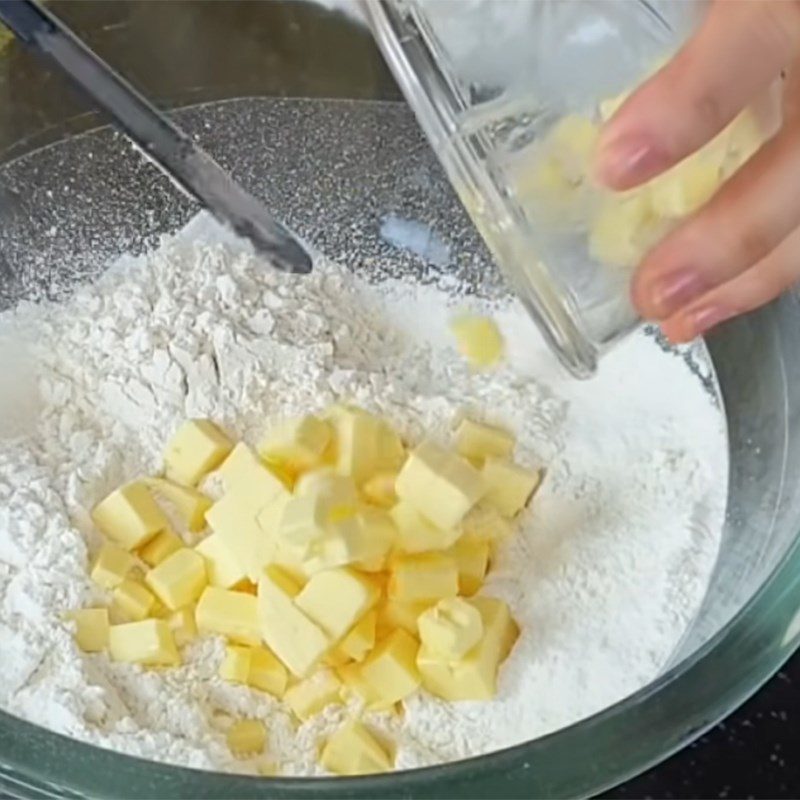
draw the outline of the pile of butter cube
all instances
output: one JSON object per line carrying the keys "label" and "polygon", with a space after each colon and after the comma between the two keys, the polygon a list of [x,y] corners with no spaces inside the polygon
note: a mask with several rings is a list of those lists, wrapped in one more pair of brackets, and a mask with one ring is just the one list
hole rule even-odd
{"label": "pile of butter cube", "polygon": [[[163,476],[140,478],[112,492],[93,509],[92,518],[105,540],[91,567],[91,578],[110,593],[110,607],[83,609],[72,614],[78,645],[87,652],[107,651],[113,660],[167,668],[181,663],[180,648],[200,633],[224,636],[227,648],[218,673],[224,678],[280,698],[302,722],[331,704],[358,698],[355,708],[390,711],[421,687],[446,701],[490,699],[495,693],[498,670],[519,633],[505,602],[479,594],[495,549],[512,534],[512,522],[540,486],[541,472],[513,462],[514,437],[503,429],[464,418],[458,423],[452,450],[427,439],[410,450],[386,420],[361,409],[343,405],[285,422],[267,433],[255,451],[243,442],[235,444],[210,420],[185,421],[165,448]],[[390,748],[354,717],[321,746],[321,764],[332,773],[353,775],[389,770],[394,762]],[[258,756],[265,746],[265,728],[259,720],[244,719],[228,730],[228,744],[236,756]],[[225,490],[214,503],[201,489],[213,474]],[[177,533],[169,519],[180,519],[185,530]]]}
{"label": "pile of butter cube", "polygon": [[538,144],[524,150],[509,165],[511,183],[518,201],[539,218],[544,217],[552,232],[587,229],[589,255],[597,261],[613,267],[634,268],[654,245],[680,221],[703,206],[718,189],[760,146],[763,136],[754,114],[746,109],[711,141],[675,166],[642,186],[626,192],[613,192],[600,188],[592,179],[593,163],[601,124],[609,119],[630,93],[601,101],[596,116],[569,114],[558,120]]}

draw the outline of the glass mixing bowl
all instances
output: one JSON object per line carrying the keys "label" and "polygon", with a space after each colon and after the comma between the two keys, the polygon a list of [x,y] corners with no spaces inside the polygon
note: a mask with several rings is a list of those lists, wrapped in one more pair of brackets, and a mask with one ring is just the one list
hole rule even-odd
{"label": "glass mixing bowl", "polygon": [[[598,793],[667,757],[730,712],[775,672],[800,643],[800,496],[795,490],[800,474],[800,362],[795,344],[800,338],[800,310],[795,295],[788,295],[765,310],[726,325],[706,343],[714,369],[709,371],[703,345],[679,356],[726,408],[730,451],[729,507],[719,560],[701,611],[663,674],[645,688],[605,711],[550,735],[502,751],[433,768],[358,779],[300,779],[256,778],[191,770],[144,761],[89,746],[0,713],[0,791],[10,796],[33,797],[572,797]],[[362,271],[398,274],[424,282],[447,270],[481,295],[505,291],[489,257],[392,80],[367,32],[342,16],[303,3],[114,2],[59,2],[57,11],[125,75],[178,118],[218,159],[316,247]],[[119,251],[144,249],[191,217],[194,209],[162,176],[68,92],[62,82],[13,45],[0,55],[0,298],[3,308],[23,297],[52,296],[71,283],[93,277]],[[381,224],[390,214],[428,224],[449,246],[451,257],[446,267],[428,251],[398,250],[380,236]]]}

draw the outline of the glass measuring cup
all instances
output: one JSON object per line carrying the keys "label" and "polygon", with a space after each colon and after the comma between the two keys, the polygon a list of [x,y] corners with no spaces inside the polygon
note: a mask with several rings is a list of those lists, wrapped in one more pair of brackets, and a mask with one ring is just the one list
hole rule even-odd
{"label": "glass measuring cup", "polygon": [[[505,274],[562,363],[578,378],[592,375],[601,354],[640,323],[627,291],[636,259],[627,253],[604,260],[609,247],[595,246],[591,220],[605,213],[603,193],[584,176],[580,202],[549,203],[545,192],[529,191],[548,139],[565,119],[599,125],[614,103],[668,57],[693,30],[707,5],[699,0],[676,3],[641,0],[610,0],[600,3],[581,0],[462,0],[374,0],[363,5],[377,42],[469,214]],[[629,222],[624,213],[611,213],[606,228],[624,228]],[[670,227],[660,219],[644,244],[652,245]]]}

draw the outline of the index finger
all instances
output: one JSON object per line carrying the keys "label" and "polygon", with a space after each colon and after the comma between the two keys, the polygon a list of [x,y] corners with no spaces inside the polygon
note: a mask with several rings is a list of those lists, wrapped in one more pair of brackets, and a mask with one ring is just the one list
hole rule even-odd
{"label": "index finger", "polygon": [[596,158],[596,173],[599,180],[611,189],[624,190],[646,181],[677,163],[714,137],[749,103],[780,74],[800,47],[800,2],[780,0],[716,0],[700,28],[672,60],[634,92],[617,112],[602,132]]}

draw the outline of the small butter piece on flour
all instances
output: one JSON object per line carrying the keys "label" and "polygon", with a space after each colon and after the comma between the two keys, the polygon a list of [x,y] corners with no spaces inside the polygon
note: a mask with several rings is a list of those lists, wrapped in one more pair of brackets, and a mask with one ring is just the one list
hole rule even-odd
{"label": "small butter piece on flour", "polygon": [[322,749],[320,759],[324,768],[335,774],[350,776],[365,775],[390,771],[393,765],[391,757],[376,739],[361,722],[352,720],[332,735]]}
{"label": "small butter piece on flour", "polygon": [[442,448],[431,441],[425,441],[413,450],[399,474],[396,483],[396,491],[399,498],[408,502],[436,526],[443,530],[455,529],[469,511],[481,498],[484,492],[484,484],[480,472],[464,459]]}
{"label": "small butter piece on flour", "polygon": [[79,610],[71,613],[67,616],[75,625],[75,640],[79,648],[85,652],[99,652],[107,648],[109,639],[109,616],[106,608],[91,608]]}
{"label": "small butter piece on flour", "polygon": [[141,621],[111,626],[109,633],[109,652],[113,660],[140,664],[150,666],[176,666],[180,664],[180,657],[176,647],[172,633],[164,620],[148,619]]}
{"label": "small butter piece on flour", "polygon": [[458,350],[468,362],[472,368],[480,370],[494,366],[503,358],[505,346],[503,338],[495,322],[487,317],[470,313],[466,313],[453,318],[450,323],[450,328],[456,339]]}
{"label": "small butter piece on flour", "polygon": [[193,486],[205,475],[218,467],[231,451],[233,444],[227,436],[212,422],[206,419],[191,419],[183,423],[169,441],[165,449],[164,456],[165,472],[168,479],[184,485]]}
{"label": "small butter piece on flour", "polygon": [[226,737],[228,748],[236,758],[248,758],[259,754],[263,751],[266,741],[266,728],[260,720],[239,720],[231,726],[227,732]]}
{"label": "small butter piece on flour", "polygon": [[127,550],[131,550],[144,544],[161,531],[169,527],[169,522],[143,482],[133,482],[112,492],[93,509],[92,518],[98,529],[108,537]]}

